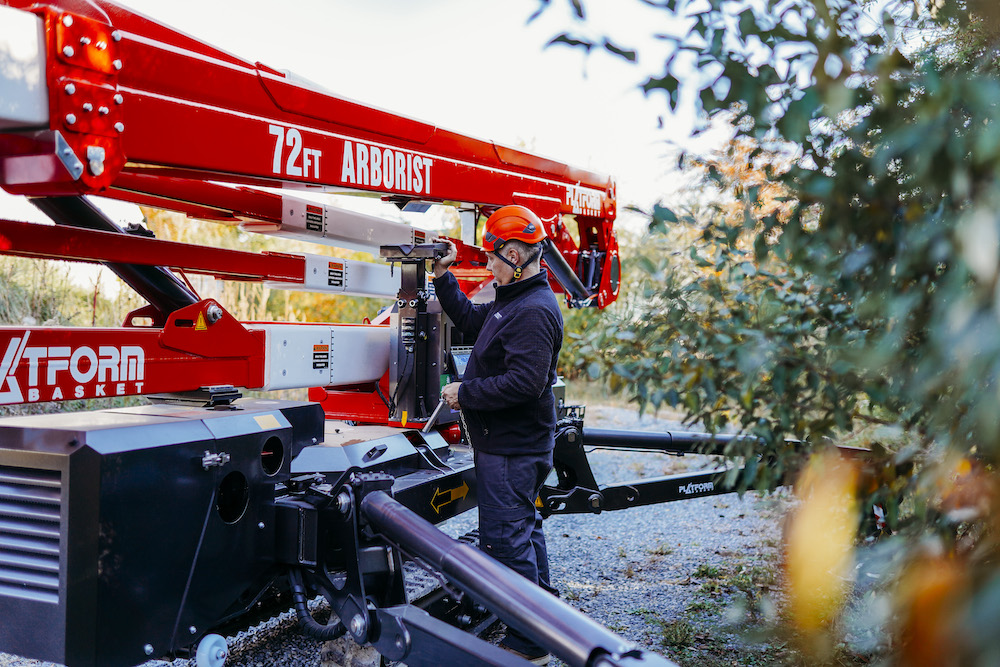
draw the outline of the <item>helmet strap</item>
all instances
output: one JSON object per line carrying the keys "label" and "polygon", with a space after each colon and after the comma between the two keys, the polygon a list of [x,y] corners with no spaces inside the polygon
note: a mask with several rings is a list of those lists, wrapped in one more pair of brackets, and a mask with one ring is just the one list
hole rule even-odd
{"label": "helmet strap", "polygon": [[505,257],[500,252],[496,252],[495,255],[502,261],[513,269],[514,269],[513,278],[515,281],[520,279],[524,269],[533,262],[540,254],[540,252],[533,253],[527,260],[520,265],[516,264]]}

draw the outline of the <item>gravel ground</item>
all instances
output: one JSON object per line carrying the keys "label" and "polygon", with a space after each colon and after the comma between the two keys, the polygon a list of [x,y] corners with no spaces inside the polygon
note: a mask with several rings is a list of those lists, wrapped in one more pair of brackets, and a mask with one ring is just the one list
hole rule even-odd
{"label": "gravel ground", "polygon": [[[762,499],[753,494],[730,494],[600,514],[551,516],[545,527],[554,584],[567,601],[628,640],[687,665],[767,664],[770,647],[745,640],[739,629],[748,612],[768,613],[767,591],[772,586],[785,502],[781,496]],[[291,612],[230,638],[230,667],[335,667],[341,647],[327,647],[298,633]],[[589,457],[599,483],[613,483],[715,466],[715,460],[699,456],[674,457],[655,453],[596,450]],[[682,429],[676,421],[646,416],[639,420],[632,409],[588,406],[587,425],[594,427],[654,430]],[[455,537],[476,527],[474,510],[449,521],[442,528]],[[0,667],[50,667],[54,665],[0,653]],[[194,660],[150,661],[142,667],[194,667]],[[363,654],[355,664],[365,663]]]}

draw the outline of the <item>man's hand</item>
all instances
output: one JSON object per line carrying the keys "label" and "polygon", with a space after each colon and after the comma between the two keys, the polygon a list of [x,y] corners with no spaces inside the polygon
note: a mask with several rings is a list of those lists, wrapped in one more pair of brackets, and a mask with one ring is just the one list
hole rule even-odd
{"label": "man's hand", "polygon": [[440,258],[434,260],[432,267],[433,272],[435,277],[439,278],[445,274],[450,266],[457,260],[457,246],[449,239],[441,237],[437,237],[432,240],[433,243],[446,243],[449,248],[447,254]]}
{"label": "man's hand", "polygon": [[450,408],[458,410],[461,407],[458,400],[459,388],[461,386],[461,382],[454,382],[447,385],[443,388],[441,396]]}

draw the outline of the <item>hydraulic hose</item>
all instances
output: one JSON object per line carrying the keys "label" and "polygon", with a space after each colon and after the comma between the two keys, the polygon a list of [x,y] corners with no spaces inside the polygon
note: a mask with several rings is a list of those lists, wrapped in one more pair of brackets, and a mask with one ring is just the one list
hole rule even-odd
{"label": "hydraulic hose", "polygon": [[297,569],[293,569],[288,573],[292,596],[297,618],[304,634],[311,637],[325,641],[337,639],[346,632],[345,626],[340,622],[325,625],[320,623],[313,618],[308,608],[308,600],[301,572]]}

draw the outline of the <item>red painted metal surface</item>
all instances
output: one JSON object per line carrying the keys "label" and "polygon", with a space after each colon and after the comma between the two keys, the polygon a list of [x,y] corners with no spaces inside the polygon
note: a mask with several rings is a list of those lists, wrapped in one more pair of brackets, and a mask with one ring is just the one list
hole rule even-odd
{"label": "red painted metal surface", "polygon": [[344,387],[310,388],[307,399],[320,403],[327,419],[349,420],[369,424],[388,424],[389,417],[388,407],[381,397],[389,397],[389,371],[379,381],[380,396],[372,384],[353,387]]}
{"label": "red painted metal surface", "polygon": [[[612,225],[616,215],[615,184],[610,177],[453,132],[310,88],[264,65],[240,59],[104,0],[60,0],[40,7],[30,0],[1,0],[5,4],[37,13],[44,20],[47,52],[46,76],[50,94],[50,130],[28,134],[0,133],[0,156],[5,189],[15,193],[43,195],[99,193],[221,221],[244,219],[275,221],[274,199],[251,195],[241,198],[205,182],[215,181],[294,188],[315,187],[372,192],[429,202],[445,201],[493,206],[517,202],[536,210],[571,267],[579,249],[603,253],[600,301],[605,306],[617,297],[607,273],[616,245]],[[54,155],[57,130],[84,166],[81,176],[74,180]],[[596,233],[580,234],[584,246],[580,249],[563,222],[563,214],[585,216],[596,224]]]}
{"label": "red painted metal surface", "polygon": [[247,281],[277,281],[300,284],[304,282],[305,260],[299,255],[269,252],[254,253],[160,240],[126,234],[19,222],[0,219],[0,254],[47,259],[56,259],[94,263],[105,262],[160,266],[179,269],[193,273],[211,275],[220,279]]}
{"label": "red painted metal surface", "polygon": [[206,310],[216,302],[207,300],[172,313],[163,329],[108,329],[61,327],[0,327],[0,405],[9,404],[173,392],[194,391],[206,386],[231,385],[253,388],[263,387],[265,377],[264,332],[246,329],[226,313],[212,324]]}
{"label": "red painted metal surface", "polygon": [[[381,194],[392,201],[446,202],[484,210],[515,202],[537,212],[558,250],[587,286],[595,285],[594,303],[604,308],[618,295],[615,183],[612,178],[340,98],[259,63],[243,60],[105,0],[0,0],[0,4],[37,14],[45,30],[45,78],[49,93],[49,127],[0,131],[0,186],[12,193],[42,196],[97,194],[228,224],[249,223],[282,224],[282,197],[258,188],[267,187]],[[110,391],[114,353],[119,355],[118,377],[111,395],[187,390],[218,383],[256,388],[264,385],[263,333],[225,316],[211,326],[201,327],[207,301],[173,314],[157,329],[0,328],[0,395],[13,396],[14,385],[25,389],[23,401],[91,397]],[[238,280],[302,281],[302,258],[276,253],[253,254],[63,227],[41,227],[0,220],[0,252],[32,257],[158,265]],[[388,411],[372,387],[313,391],[330,416],[384,422]],[[466,293],[475,293],[488,276],[482,249],[460,243],[458,263],[452,268]],[[129,367],[121,366],[125,347],[133,351]],[[138,379],[137,350],[142,352],[142,380]],[[147,314],[137,310],[128,320]]]}

